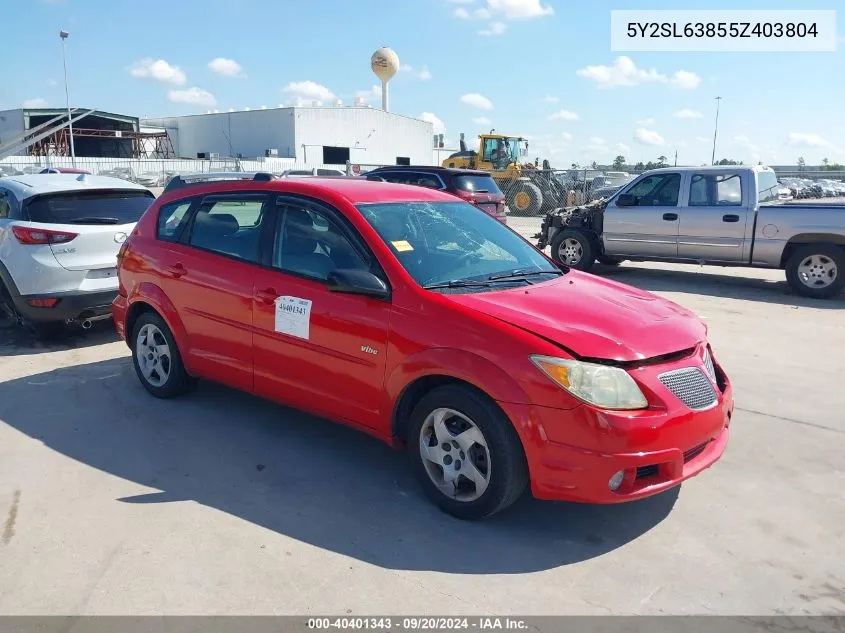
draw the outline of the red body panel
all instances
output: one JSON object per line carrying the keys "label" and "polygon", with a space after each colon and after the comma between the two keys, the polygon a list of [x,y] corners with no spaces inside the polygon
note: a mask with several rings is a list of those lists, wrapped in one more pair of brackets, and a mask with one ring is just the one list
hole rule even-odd
{"label": "red body panel", "polygon": [[[657,378],[662,372],[703,364],[707,327],[691,312],[655,295],[573,270],[556,280],[519,289],[468,294],[447,295],[420,289],[353,205],[360,202],[455,200],[447,194],[412,186],[354,180],[314,179],[261,182],[219,182],[177,190],[158,199],[137,225],[120,260],[120,293],[113,306],[117,331],[128,339],[125,324],[131,307],[141,301],[161,313],[172,330],[189,372],[355,426],[393,444],[394,410],[405,389],[417,379],[435,375],[452,377],[470,383],[490,395],[511,420],[522,442],[528,462],[533,494],[541,498],[610,503],[640,498],[676,485],[716,461],[725,449],[733,403],[731,386],[720,367],[721,386],[717,405],[705,411],[690,411]],[[304,195],[327,203],[345,216],[372,250],[392,287],[390,301],[330,292],[324,283],[156,239],[157,210],[164,204],[187,196],[258,189]],[[629,371],[650,403],[647,409],[625,412],[601,410],[580,401],[547,378],[528,358],[532,354],[614,360],[633,364]],[[273,298],[284,294],[312,301],[308,340],[275,332]],[[611,474],[626,469],[624,485],[614,493],[607,488]],[[670,360],[653,359],[671,353]]]}

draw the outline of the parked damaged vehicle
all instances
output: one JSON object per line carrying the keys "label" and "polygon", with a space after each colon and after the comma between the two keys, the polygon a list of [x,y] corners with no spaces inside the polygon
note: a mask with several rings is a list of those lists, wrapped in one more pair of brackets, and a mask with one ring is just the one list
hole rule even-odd
{"label": "parked damaged vehicle", "polygon": [[780,198],[780,186],[773,170],[767,167],[664,167],[643,173],[609,198],[578,207],[557,209],[545,215],[538,238],[538,248],[551,247],[551,256],[556,261],[583,271],[589,271],[596,262],[612,265],[625,261],[661,261],[778,269],[785,270],[787,282],[797,294],[815,298],[828,298],[839,294],[845,286],[845,204],[784,202]]}

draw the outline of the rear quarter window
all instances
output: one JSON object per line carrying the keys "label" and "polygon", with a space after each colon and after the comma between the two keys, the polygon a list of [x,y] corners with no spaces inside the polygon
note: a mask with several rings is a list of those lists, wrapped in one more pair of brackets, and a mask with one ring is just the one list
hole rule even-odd
{"label": "rear quarter window", "polygon": [[187,216],[188,212],[191,207],[193,199],[178,201],[165,205],[160,208],[157,222],[157,238],[166,241],[174,242],[178,241]]}
{"label": "rear quarter window", "polygon": [[78,191],[46,194],[31,198],[26,204],[28,216],[31,222],[64,224],[127,224],[137,222],[155,199],[151,192],[144,191]]}
{"label": "rear quarter window", "polygon": [[763,203],[778,199],[778,189],[779,187],[776,174],[771,171],[761,171],[757,173],[758,195],[758,202]]}
{"label": "rear quarter window", "polygon": [[452,177],[452,182],[455,189],[462,191],[474,193],[478,193],[501,194],[501,191],[492,177],[480,175],[457,175]]}

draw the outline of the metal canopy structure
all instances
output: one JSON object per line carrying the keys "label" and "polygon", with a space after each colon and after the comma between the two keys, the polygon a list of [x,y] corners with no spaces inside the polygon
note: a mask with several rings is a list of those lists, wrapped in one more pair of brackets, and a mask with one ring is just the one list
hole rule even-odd
{"label": "metal canopy structure", "polygon": [[[130,155],[125,158],[156,158],[163,159],[176,157],[170,138],[166,131],[160,132],[144,132],[98,129],[76,128],[72,131],[74,138],[89,138],[112,139],[131,142]],[[67,127],[63,128],[31,145],[29,153],[34,156],[70,156],[70,137]]]}

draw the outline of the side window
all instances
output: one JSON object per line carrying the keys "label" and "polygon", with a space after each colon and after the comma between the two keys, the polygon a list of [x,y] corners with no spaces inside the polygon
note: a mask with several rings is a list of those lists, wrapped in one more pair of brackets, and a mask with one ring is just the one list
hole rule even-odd
{"label": "side window", "polygon": [[627,192],[637,197],[639,206],[677,206],[679,197],[680,185],[681,179],[679,174],[660,174],[647,177],[635,185],[632,189]]}
{"label": "side window", "polygon": [[314,208],[284,203],[279,208],[283,211],[274,241],[272,265],[284,271],[321,280],[325,280],[330,272],[337,269],[347,269],[370,270],[370,264],[359,253],[334,221]]}
{"label": "side window", "polygon": [[259,242],[264,196],[228,196],[222,200],[218,198],[211,201],[205,201],[195,216],[189,243],[198,248],[256,263],[259,261]]}
{"label": "side window", "polygon": [[420,186],[437,189],[441,189],[441,184],[439,179],[435,176],[431,174],[421,173],[416,175],[415,182],[412,183]]}
{"label": "side window", "polygon": [[725,174],[711,175],[695,174],[692,178],[690,187],[689,206],[739,206],[742,202],[742,196],[741,179],[739,174]]}
{"label": "side window", "polygon": [[7,195],[4,192],[0,191],[0,219],[8,219],[11,214],[11,205]]}
{"label": "side window", "polygon": [[758,173],[758,202],[769,202],[778,198],[778,191],[779,185],[776,174],[770,171],[762,171]]}
{"label": "side window", "polygon": [[185,200],[171,203],[160,208],[157,223],[157,235],[158,239],[166,241],[174,242],[178,241],[183,226],[192,203],[192,200]]}

